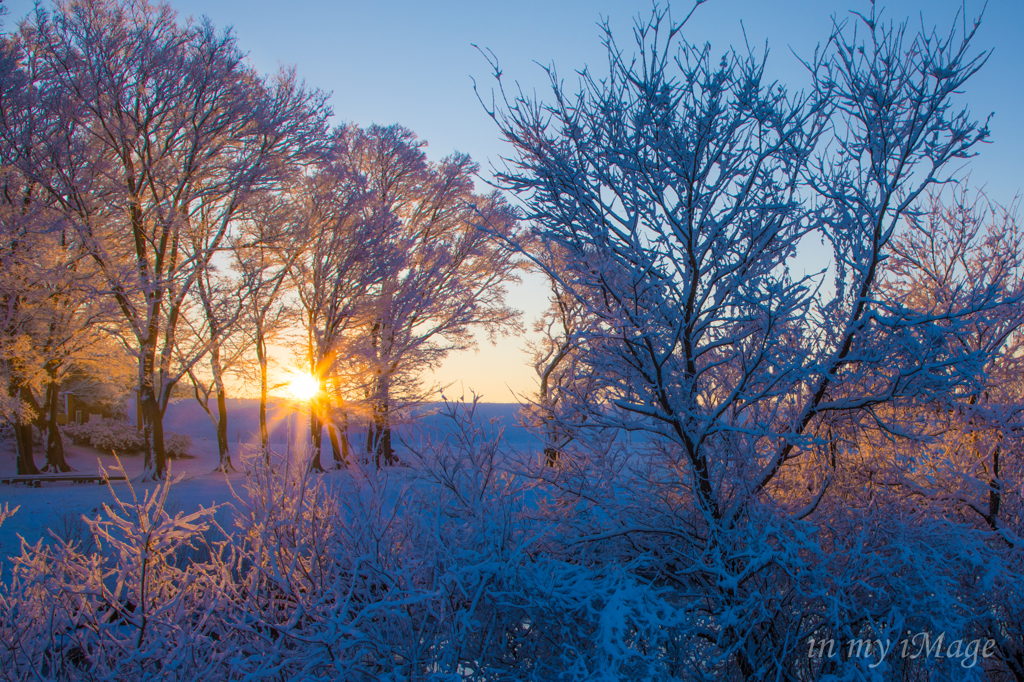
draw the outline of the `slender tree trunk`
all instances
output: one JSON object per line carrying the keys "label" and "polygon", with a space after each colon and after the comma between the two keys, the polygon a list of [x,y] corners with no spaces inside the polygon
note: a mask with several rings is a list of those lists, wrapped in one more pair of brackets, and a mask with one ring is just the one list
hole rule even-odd
{"label": "slender tree trunk", "polygon": [[268,366],[265,337],[262,327],[258,325],[256,332],[256,349],[260,370],[260,388],[259,421],[261,448],[267,467],[270,463],[269,442],[267,420],[268,376]]}
{"label": "slender tree trunk", "polygon": [[390,423],[389,406],[384,404],[382,414],[381,439],[379,445],[379,452],[384,461],[385,465],[391,466],[398,463],[392,446],[392,431]]}
{"label": "slender tree trunk", "polygon": [[216,470],[222,472],[235,471],[231,461],[227,434],[228,430],[228,422],[226,406],[226,392],[223,380],[223,369],[220,362],[220,352],[219,344],[214,344],[211,349],[211,368],[217,400],[217,411],[216,428],[219,456],[219,464]]}
{"label": "slender tree trunk", "polygon": [[387,354],[391,346],[390,326],[379,320],[372,327],[371,334],[377,355],[376,383],[374,387],[371,420],[367,437],[367,451],[373,453],[374,462],[379,469],[382,465],[392,465],[394,461],[391,438],[389,407],[390,397],[390,361]]}
{"label": "slender tree trunk", "polygon": [[321,453],[323,424],[319,416],[317,401],[314,397],[309,402],[310,440],[310,445],[312,449],[312,456],[309,467],[309,471],[325,472],[321,462]]}
{"label": "slender tree trunk", "polygon": [[74,470],[66,462],[62,437],[58,423],[59,403],[59,384],[56,380],[55,369],[48,368],[50,380],[47,386],[46,399],[46,430],[47,434],[46,463],[43,471],[52,472],[69,472]]}
{"label": "slender tree trunk", "polygon": [[374,454],[376,450],[376,443],[377,439],[376,432],[376,421],[372,418],[371,418],[368,425],[366,438],[365,451],[365,457],[364,461],[367,465],[375,461]]}
{"label": "slender tree trunk", "polygon": [[389,372],[383,377],[381,395],[381,400],[378,411],[380,441],[378,447],[379,458],[383,458],[385,464],[389,466],[397,464],[392,445],[392,434],[390,408],[390,373],[391,367],[389,362]]}
{"label": "slender tree trunk", "polygon": [[[309,471],[325,472],[321,462],[322,428],[323,424],[320,418],[321,413],[319,403],[320,395],[314,395],[309,398],[309,416],[310,438],[309,442],[312,452],[309,467]],[[317,366],[318,362],[317,343],[315,342],[312,329],[307,329],[307,358],[311,377],[318,377]]]}
{"label": "slender tree trunk", "polygon": [[[331,377],[332,395],[337,397],[338,406],[331,411],[331,419],[329,425],[329,432],[334,460],[335,468],[342,469],[348,466],[350,456],[347,439],[347,414],[344,408],[345,402],[342,396],[337,376],[335,375]],[[326,380],[323,386],[326,390]]]}
{"label": "slender tree trunk", "polygon": [[338,429],[338,439],[340,442],[340,451],[342,463],[346,466],[351,461],[352,455],[349,437],[349,433],[348,412],[342,411],[340,417],[340,423]]}
{"label": "slender tree trunk", "polygon": [[342,454],[346,462],[352,461],[353,454],[350,442],[349,431],[348,413],[343,415],[343,422],[341,434]]}
{"label": "slender tree trunk", "polygon": [[[566,341],[553,356],[551,360],[541,374],[539,392],[539,403],[541,407],[544,421],[544,432],[546,439],[544,451],[546,465],[552,468],[556,465],[562,445],[559,441],[555,419],[554,407],[549,390],[549,381],[558,365],[567,355],[570,343]],[[561,306],[561,310],[566,310]]]}
{"label": "slender tree trunk", "polygon": [[328,422],[328,433],[332,449],[333,460],[335,468],[340,469],[346,467],[346,461],[342,453],[337,429],[333,422]]}
{"label": "slender tree trunk", "polygon": [[217,428],[217,439],[220,456],[219,463],[217,470],[222,472],[235,471],[231,459],[227,435],[228,429],[226,402],[226,395],[224,389],[218,389],[217,394],[218,419]]}
{"label": "slender tree trunk", "polygon": [[150,333],[151,337],[142,344],[139,393],[143,423],[144,453],[144,469],[142,480],[162,480],[166,474],[166,455],[162,422],[162,412],[156,391],[155,380],[157,376],[155,342],[156,332],[155,325],[151,325]]}

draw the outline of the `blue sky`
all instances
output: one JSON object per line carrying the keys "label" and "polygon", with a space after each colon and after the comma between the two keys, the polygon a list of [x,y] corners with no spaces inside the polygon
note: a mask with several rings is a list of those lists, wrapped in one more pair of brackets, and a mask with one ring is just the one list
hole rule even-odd
{"label": "blue sky", "polygon": [[[233,26],[240,45],[260,72],[275,71],[279,65],[294,65],[308,84],[333,93],[331,101],[338,122],[402,124],[430,143],[428,153],[436,160],[456,150],[468,153],[485,168],[508,152],[473,92],[473,78],[485,93],[491,89],[490,68],[473,44],[492,50],[500,60],[506,81],[518,81],[527,92],[534,90],[543,98],[547,93],[546,76],[536,62],[555,65],[567,84],[576,80],[574,71],[589,63],[598,73],[605,61],[597,24],[603,15],[610,19],[621,47],[629,47],[633,17],[650,14],[650,1],[543,2],[539,1],[338,2],[294,0],[287,4],[252,0],[180,0],[170,3],[184,16],[208,16],[217,27]],[[1019,165],[1024,157],[1024,3],[1019,0],[990,0],[974,46],[994,50],[986,67],[968,83],[963,99],[977,119],[992,113],[992,141],[970,165],[973,186],[985,186],[991,198],[1008,204],[1024,185]],[[768,74],[796,90],[806,86],[807,78],[795,55],[810,56],[816,45],[828,39],[833,17],[848,18],[850,9],[869,12],[867,0],[709,0],[697,9],[684,34],[693,42],[709,42],[718,53],[743,42],[743,29],[753,45],[769,45]],[[443,382],[457,382],[449,394],[473,388],[490,401],[511,401],[515,392],[529,392],[534,383],[518,338],[491,347],[483,341],[480,351],[451,358],[437,376]],[[948,29],[961,3],[950,0],[885,1],[884,17]],[[543,289],[533,284],[513,292],[513,303],[526,312],[527,326],[543,308]],[[29,0],[7,0],[9,29],[33,7]],[[984,3],[966,0],[966,13],[973,19]],[[689,3],[674,4],[677,17],[690,10]]]}

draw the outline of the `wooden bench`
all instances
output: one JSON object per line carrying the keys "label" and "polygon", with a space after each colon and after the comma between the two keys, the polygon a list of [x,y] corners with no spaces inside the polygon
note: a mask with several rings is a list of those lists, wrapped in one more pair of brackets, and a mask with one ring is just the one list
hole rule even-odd
{"label": "wooden bench", "polygon": [[69,482],[78,484],[95,483],[103,485],[110,481],[123,481],[128,479],[123,475],[93,475],[70,472],[68,473],[54,474],[22,475],[0,478],[0,484],[25,484],[38,489],[43,482]]}

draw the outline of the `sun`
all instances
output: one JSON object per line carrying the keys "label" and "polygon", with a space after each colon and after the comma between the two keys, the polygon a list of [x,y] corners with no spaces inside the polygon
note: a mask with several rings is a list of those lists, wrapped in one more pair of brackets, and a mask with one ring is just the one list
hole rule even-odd
{"label": "sun", "polygon": [[297,400],[308,400],[314,397],[319,391],[319,385],[317,380],[313,376],[302,374],[297,374],[288,382],[288,390],[292,397]]}

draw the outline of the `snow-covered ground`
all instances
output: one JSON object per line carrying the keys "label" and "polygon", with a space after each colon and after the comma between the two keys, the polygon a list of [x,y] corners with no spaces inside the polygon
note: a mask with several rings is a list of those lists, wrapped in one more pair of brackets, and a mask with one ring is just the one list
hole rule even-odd
{"label": "snow-covered ground", "polygon": [[[241,460],[253,452],[255,443],[253,435],[258,429],[258,402],[254,400],[229,400],[229,439],[232,458],[238,471],[227,474],[214,471],[218,458],[214,429],[207,416],[194,401],[181,401],[170,406],[165,419],[165,431],[190,435],[194,439],[189,458],[171,461],[171,473],[175,480],[168,497],[167,510],[173,514],[179,511],[189,513],[201,507],[232,503],[236,495],[245,495],[245,472]],[[132,498],[129,484],[123,481],[106,484],[45,483],[39,488],[17,485],[0,485],[0,506],[20,507],[19,511],[0,526],[0,565],[5,576],[9,567],[8,557],[20,553],[21,538],[32,544],[54,532],[63,537],[84,537],[83,514],[92,516],[112,500],[111,491],[123,500]],[[143,468],[142,454],[116,458],[111,454],[72,444],[67,440],[65,444],[67,462],[78,472],[97,474],[102,466],[109,473],[118,472],[122,465],[129,479],[137,479]],[[293,450],[299,450],[307,435],[308,421],[288,403],[277,403],[269,408],[270,438],[275,450],[287,452],[290,439]],[[517,423],[518,404],[479,404],[476,413],[477,420],[490,420],[503,429],[508,445],[520,449],[536,448],[540,443]],[[2,441],[0,445],[0,477],[16,474],[13,441]],[[444,419],[437,414],[443,407],[431,404],[417,424],[423,428],[443,428]],[[132,483],[139,498],[156,487],[155,483]],[[365,442],[365,431],[352,431],[352,446],[359,449]],[[36,446],[36,464],[42,466],[45,456],[44,446]],[[396,445],[400,458],[402,451],[401,435],[410,433],[410,427],[400,429]],[[330,457],[329,443],[324,438],[325,454]]]}

